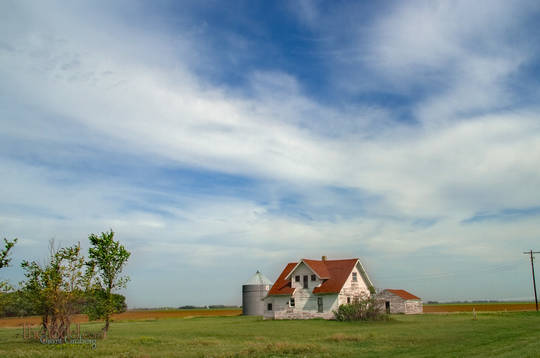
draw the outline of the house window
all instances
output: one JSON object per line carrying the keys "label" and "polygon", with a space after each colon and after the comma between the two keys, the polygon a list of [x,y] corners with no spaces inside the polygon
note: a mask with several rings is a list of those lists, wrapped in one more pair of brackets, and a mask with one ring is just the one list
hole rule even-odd
{"label": "house window", "polygon": [[295,275],[295,280],[296,282],[300,282],[300,277],[298,274],[296,277]]}
{"label": "house window", "polygon": [[291,298],[289,302],[290,307],[294,307],[295,305],[295,299],[293,298]]}
{"label": "house window", "polygon": [[347,297],[347,304],[350,304],[351,302],[351,298],[349,297]]}
{"label": "house window", "polygon": [[303,288],[306,289],[308,288],[308,277],[309,276],[305,275],[303,277]]}
{"label": "house window", "polygon": [[323,312],[323,297],[319,297],[317,298],[318,312]]}
{"label": "house window", "polygon": [[358,273],[354,272],[352,274],[352,280],[353,282],[357,282],[357,274]]}
{"label": "house window", "polygon": [[316,281],[316,276],[317,275],[313,274],[311,276],[311,281]]}
{"label": "house window", "polygon": [[267,309],[268,311],[272,311],[272,303],[268,303],[267,305]]}

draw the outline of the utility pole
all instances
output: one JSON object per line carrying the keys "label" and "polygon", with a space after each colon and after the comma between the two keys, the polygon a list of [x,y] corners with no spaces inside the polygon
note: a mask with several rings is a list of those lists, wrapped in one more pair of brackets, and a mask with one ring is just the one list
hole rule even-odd
{"label": "utility pole", "polygon": [[531,250],[528,252],[524,252],[524,254],[530,255],[531,266],[532,272],[533,286],[535,298],[536,307],[536,311],[538,311],[538,303],[536,287],[535,279],[534,264],[534,257],[533,255],[540,252],[534,252]]}

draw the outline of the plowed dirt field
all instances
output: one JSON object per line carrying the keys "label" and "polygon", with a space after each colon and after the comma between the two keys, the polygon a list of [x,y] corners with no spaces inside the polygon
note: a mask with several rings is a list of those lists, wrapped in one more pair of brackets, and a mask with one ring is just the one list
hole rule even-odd
{"label": "plowed dirt field", "polygon": [[483,304],[459,304],[437,305],[423,305],[423,313],[440,313],[463,312],[471,312],[473,308],[477,311],[528,311],[535,310],[535,303],[499,303]]}

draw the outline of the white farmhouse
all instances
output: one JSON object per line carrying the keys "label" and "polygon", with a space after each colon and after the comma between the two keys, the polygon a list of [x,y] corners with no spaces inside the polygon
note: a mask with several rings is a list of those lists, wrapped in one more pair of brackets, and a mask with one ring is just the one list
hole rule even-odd
{"label": "white farmhouse", "polygon": [[297,319],[318,318],[333,319],[333,311],[338,309],[339,305],[352,302],[356,299],[370,294],[370,290],[373,286],[358,258],[339,260],[327,260],[324,255],[321,260],[302,259],[298,262],[288,263],[264,299],[264,317],[271,319]]}

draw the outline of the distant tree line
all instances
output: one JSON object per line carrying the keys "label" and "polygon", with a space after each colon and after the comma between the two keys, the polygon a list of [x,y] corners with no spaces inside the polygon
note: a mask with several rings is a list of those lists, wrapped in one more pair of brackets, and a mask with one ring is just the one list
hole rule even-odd
{"label": "distant tree line", "polygon": [[[73,315],[82,313],[88,315],[89,320],[105,319],[104,332],[109,329],[110,316],[114,313],[124,312],[127,307],[124,296],[113,291],[124,288],[129,280],[129,276],[122,276],[122,271],[131,254],[114,237],[114,232],[110,230],[99,235],[89,234],[90,246],[87,259],[82,254],[80,244],[64,247],[57,247],[52,239],[49,244],[49,253],[44,263],[24,260],[21,264],[26,279],[20,283],[20,287],[16,290],[5,281],[0,281],[0,317],[40,315],[42,334],[63,339],[68,334]],[[7,267],[10,263],[9,253],[18,239],[10,241],[4,238],[4,247],[0,252],[0,268]]]}
{"label": "distant tree line", "polygon": [[[41,315],[41,313],[33,304],[31,299],[24,290],[19,289],[8,292],[4,292],[0,294],[0,318],[15,317],[20,317]],[[90,293],[84,297],[80,306],[74,310],[74,314],[83,314],[92,315],[91,311],[94,306],[93,303],[97,299]],[[114,313],[119,313],[127,311],[126,297],[116,293],[111,295],[114,307]]]}

